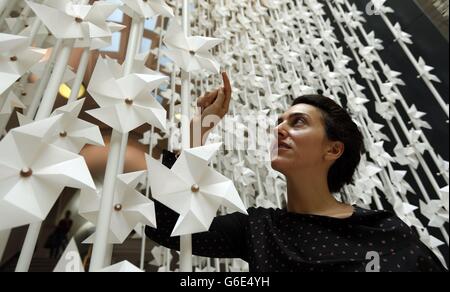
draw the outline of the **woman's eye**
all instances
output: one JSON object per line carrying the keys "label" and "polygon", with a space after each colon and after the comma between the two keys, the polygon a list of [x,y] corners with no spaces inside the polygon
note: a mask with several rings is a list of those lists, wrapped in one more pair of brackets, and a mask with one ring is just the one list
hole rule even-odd
{"label": "woman's eye", "polygon": [[295,125],[303,125],[305,121],[301,118],[298,118],[294,120],[293,123]]}

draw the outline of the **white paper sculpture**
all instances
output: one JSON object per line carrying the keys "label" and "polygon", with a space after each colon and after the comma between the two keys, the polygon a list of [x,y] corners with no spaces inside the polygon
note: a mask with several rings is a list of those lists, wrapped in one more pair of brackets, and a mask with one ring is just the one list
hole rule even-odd
{"label": "white paper sculpture", "polygon": [[80,156],[47,143],[46,139],[53,135],[62,117],[62,115],[47,119],[43,120],[12,130],[0,143],[0,188],[2,192],[0,198],[0,211],[2,218],[0,225],[0,230],[16,227],[44,220],[57,200],[64,187],[96,189],[84,159]]}
{"label": "white paper sculpture", "polygon": [[213,220],[216,216],[220,206],[224,206],[228,207],[230,211],[235,211],[247,214],[246,209],[240,198],[238,193],[231,180],[230,180],[209,167],[209,163],[222,144],[215,144],[207,146],[185,150],[170,171],[158,161],[147,156],[147,160],[149,172],[149,178],[153,196],[157,200],[181,215],[173,231],[172,236],[186,235],[208,231]]}
{"label": "white paper sculpture", "polygon": [[97,103],[99,104],[100,108],[86,112],[119,132],[124,133],[128,132],[146,123],[153,125],[161,129],[165,130],[166,126],[166,111],[151,95],[151,91],[159,86],[169,78],[157,73],[143,67],[138,73],[135,68],[132,74],[123,77],[123,67],[114,61],[106,59],[99,58],[90,83],[88,90]]}
{"label": "white paper sculpture", "polygon": [[[156,227],[156,220],[155,216],[154,203],[136,190],[136,188],[140,181],[146,174],[146,172],[137,172],[118,176],[116,192],[114,199],[114,211],[111,219],[109,239],[109,243],[114,244],[122,244],[134,228],[140,223],[149,226]],[[101,198],[100,193],[86,190],[81,193],[80,211],[80,215],[95,224],[97,222]],[[85,241],[85,243],[92,243],[94,239],[94,234]]]}

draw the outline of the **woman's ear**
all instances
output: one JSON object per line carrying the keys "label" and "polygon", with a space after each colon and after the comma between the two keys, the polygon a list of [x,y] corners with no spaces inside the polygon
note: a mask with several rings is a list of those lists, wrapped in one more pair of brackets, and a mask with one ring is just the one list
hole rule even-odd
{"label": "woman's ear", "polygon": [[337,141],[330,142],[330,143],[326,153],[325,158],[328,161],[336,162],[343,154],[345,150],[345,146],[344,143]]}

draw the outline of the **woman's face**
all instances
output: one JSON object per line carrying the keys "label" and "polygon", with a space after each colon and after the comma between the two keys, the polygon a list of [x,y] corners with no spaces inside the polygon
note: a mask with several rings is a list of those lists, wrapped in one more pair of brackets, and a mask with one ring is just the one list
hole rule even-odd
{"label": "woman's face", "polygon": [[298,170],[311,170],[321,166],[326,167],[327,163],[326,154],[330,146],[330,142],[326,134],[323,116],[320,110],[313,106],[306,104],[299,104],[292,107],[279,118],[278,125],[275,130],[275,141],[272,145],[272,168],[288,176]]}

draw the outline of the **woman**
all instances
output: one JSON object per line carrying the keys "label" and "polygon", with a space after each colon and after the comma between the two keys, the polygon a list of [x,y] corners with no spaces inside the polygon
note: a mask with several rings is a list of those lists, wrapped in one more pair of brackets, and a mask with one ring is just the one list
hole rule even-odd
{"label": "woman", "polygon": [[[279,120],[276,132],[278,139],[272,150],[272,167],[286,176],[288,199],[286,210],[250,208],[247,216],[237,213],[216,218],[211,227],[210,232],[193,235],[193,251],[195,255],[216,258],[240,258],[248,262],[251,272],[350,271],[443,271],[444,269],[432,252],[427,249],[414,234],[411,229],[390,212],[366,210],[337,201],[332,194],[340,191],[343,186],[351,182],[364,150],[362,134],[347,112],[330,99],[320,95],[299,97]],[[179,250],[179,238],[171,238],[170,234],[178,218],[177,214],[157,202],[156,207],[158,229],[147,228],[146,233],[149,238],[168,248]],[[193,119],[195,125],[211,114],[223,118],[228,111],[231,98],[231,87],[227,75],[223,74],[225,87],[200,99],[199,104],[203,114]],[[170,168],[177,158],[167,151],[164,157],[164,164]],[[201,129],[205,137],[212,127]]]}

